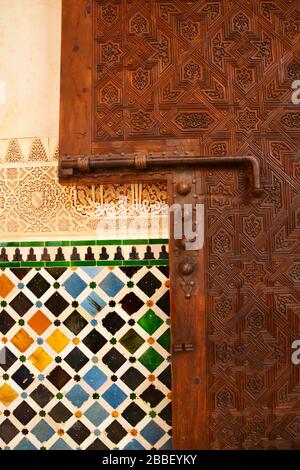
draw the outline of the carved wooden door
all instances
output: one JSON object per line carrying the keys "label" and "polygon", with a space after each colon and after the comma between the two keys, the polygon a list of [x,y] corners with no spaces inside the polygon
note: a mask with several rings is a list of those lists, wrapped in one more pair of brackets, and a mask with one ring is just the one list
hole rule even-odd
{"label": "carved wooden door", "polygon": [[[299,107],[291,102],[293,80],[300,79],[300,2],[296,0],[215,0],[211,1],[151,0],[63,0],[62,94],[60,154],[60,180],[86,182],[167,180],[170,203],[205,203],[205,241],[203,250],[187,251],[184,240],[170,240],[172,295],[173,399],[174,447],[178,449],[291,449],[300,448],[300,393],[299,368],[291,362],[291,343],[299,337],[300,229],[300,161],[299,157],[300,119]],[[262,194],[253,193],[252,186],[259,190],[259,164],[261,168]],[[244,160],[249,163],[244,167],[239,164]]]}

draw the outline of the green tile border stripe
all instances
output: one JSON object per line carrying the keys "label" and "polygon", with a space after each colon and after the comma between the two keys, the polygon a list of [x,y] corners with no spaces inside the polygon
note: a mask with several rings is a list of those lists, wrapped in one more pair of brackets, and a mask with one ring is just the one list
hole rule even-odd
{"label": "green tile border stripe", "polygon": [[111,261],[76,261],[68,262],[64,261],[52,262],[0,262],[0,269],[11,268],[38,268],[61,267],[79,267],[120,266],[169,266],[169,260],[143,260],[137,261],[125,260],[119,261],[113,260]]}
{"label": "green tile border stripe", "polygon": [[0,247],[11,247],[15,248],[22,247],[46,247],[83,246],[105,246],[140,245],[155,245],[160,244],[165,245],[169,243],[169,239],[133,239],[129,240],[84,240],[54,241],[39,241],[7,242],[0,242]]}

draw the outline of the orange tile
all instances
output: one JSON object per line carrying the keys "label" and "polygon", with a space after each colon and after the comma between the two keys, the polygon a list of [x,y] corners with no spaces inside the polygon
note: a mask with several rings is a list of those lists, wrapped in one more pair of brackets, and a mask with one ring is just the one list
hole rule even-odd
{"label": "orange tile", "polygon": [[11,280],[4,274],[3,273],[0,277],[0,297],[4,298],[8,297],[7,296],[15,286]]}
{"label": "orange tile", "polygon": [[4,384],[1,388],[0,386],[0,401],[4,406],[8,406],[18,397],[18,393],[13,390],[8,384]]}
{"label": "orange tile", "polygon": [[20,329],[18,332],[11,340],[15,347],[19,349],[19,351],[24,352],[29,348],[34,341],[24,329]]}
{"label": "orange tile", "polygon": [[39,335],[43,334],[46,329],[51,325],[51,322],[39,309],[31,318],[28,322],[29,326]]}

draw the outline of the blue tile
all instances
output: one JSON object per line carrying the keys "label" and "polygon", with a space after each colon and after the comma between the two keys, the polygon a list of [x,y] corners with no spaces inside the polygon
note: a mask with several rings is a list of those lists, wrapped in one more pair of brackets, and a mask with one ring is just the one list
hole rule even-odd
{"label": "blue tile", "polygon": [[87,284],[75,273],[73,273],[65,282],[63,285],[68,293],[74,298],[77,298],[83,291],[87,286]]}
{"label": "blue tile", "polygon": [[72,450],[72,448],[67,445],[66,442],[61,439],[60,439],[55,442],[55,444],[48,450],[55,450],[59,451],[64,450]]}
{"label": "blue tile", "polygon": [[90,315],[95,316],[106,306],[106,302],[98,296],[95,292],[91,292],[87,298],[81,303],[81,305]]}
{"label": "blue tile", "polygon": [[89,420],[94,425],[97,427],[109,416],[109,413],[101,406],[97,403],[94,403],[84,414]]}
{"label": "blue tile", "polygon": [[23,438],[19,443],[14,449],[15,450],[25,451],[38,450],[27,438]]}
{"label": "blue tile", "polygon": [[123,288],[125,284],[113,273],[111,272],[105,277],[99,285],[101,288],[108,296],[113,297]]}
{"label": "blue tile", "polygon": [[55,432],[47,423],[43,418],[32,430],[32,432],[35,436],[40,442],[45,442],[49,440],[55,433]]}
{"label": "blue tile", "polygon": [[107,380],[107,376],[97,367],[95,366],[90,369],[90,370],[83,378],[88,385],[89,385],[95,390],[99,389],[105,382]]}
{"label": "blue tile", "polygon": [[89,398],[89,395],[80,385],[76,384],[66,395],[66,397],[72,404],[78,408],[80,408],[85,401]]}
{"label": "blue tile", "polygon": [[124,450],[133,450],[131,451],[140,450],[145,450],[145,449],[138,441],[134,439],[135,440],[130,441],[123,449]]}
{"label": "blue tile", "polygon": [[113,384],[102,396],[111,406],[112,408],[116,409],[127,397],[127,395],[115,384]]}
{"label": "blue tile", "polygon": [[165,433],[165,431],[153,421],[151,421],[151,422],[147,424],[140,434],[152,445],[156,444],[159,440]]}
{"label": "blue tile", "polygon": [[98,275],[104,268],[105,267],[82,267],[81,270],[83,271],[92,279]]}

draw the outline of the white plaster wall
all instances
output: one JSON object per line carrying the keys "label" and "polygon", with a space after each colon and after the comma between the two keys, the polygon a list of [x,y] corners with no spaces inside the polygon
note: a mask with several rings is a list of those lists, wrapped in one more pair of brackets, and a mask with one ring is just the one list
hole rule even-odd
{"label": "white plaster wall", "polygon": [[60,47],[61,33],[61,0],[0,0],[0,83],[0,125],[0,139],[19,138],[38,136],[42,138],[53,138],[58,136],[59,116]]}

